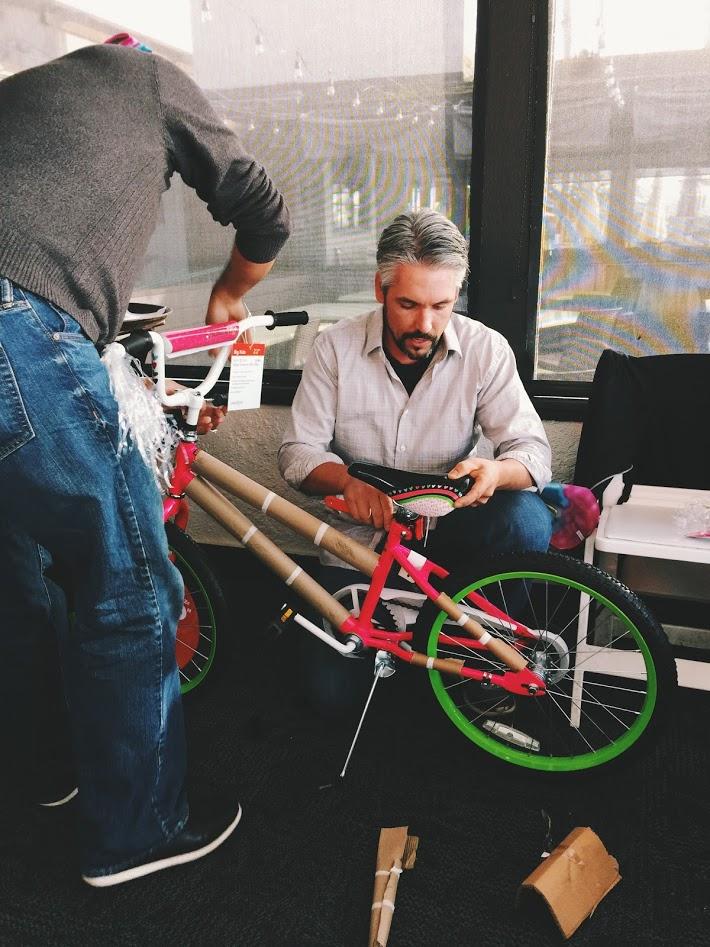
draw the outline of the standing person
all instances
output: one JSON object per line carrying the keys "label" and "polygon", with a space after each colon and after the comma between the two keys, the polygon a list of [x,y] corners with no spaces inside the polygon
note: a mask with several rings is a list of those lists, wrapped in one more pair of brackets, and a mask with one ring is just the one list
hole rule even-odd
{"label": "standing person", "polygon": [[[228,264],[212,289],[205,320],[211,323],[244,317],[243,295],[266,275],[289,233],[289,215],[283,199],[261,165],[244,152],[197,87],[180,69],[158,56],[112,44],[86,48],[0,81],[0,108],[6,132],[0,138],[0,169],[4,183],[0,233],[0,550],[0,648],[13,673],[0,681],[1,720],[5,750],[23,742],[8,724],[38,714],[33,662],[58,632],[82,827],[81,868],[83,879],[94,886],[111,885],[206,855],[232,833],[242,813],[238,803],[205,819],[187,809],[184,729],[175,654],[175,629],[182,605],[182,580],[168,558],[158,489],[136,448],[119,455],[117,407],[96,348],[114,340],[158,213],[160,197],[176,170],[205,203],[217,222],[236,227],[236,240]],[[58,803],[73,795],[68,773],[24,769],[13,767],[12,787],[46,803]],[[75,612],[70,631],[45,567],[53,560],[69,578]],[[203,427],[216,426],[222,415],[214,410],[203,419]],[[56,777],[45,793],[39,779]],[[113,41],[138,46],[123,34]]]}
{"label": "standing person", "polygon": [[[437,212],[427,209],[398,216],[383,232],[378,243],[375,292],[379,307],[362,317],[345,320],[317,337],[293,403],[291,421],[278,454],[281,473],[290,485],[310,495],[343,494],[352,512],[353,524],[336,523],[339,528],[374,548],[392,519],[393,503],[385,494],[348,474],[348,465],[355,460],[420,472],[474,479],[469,492],[455,503],[455,511],[438,521],[428,538],[427,555],[449,568],[483,551],[493,554],[515,550],[546,550],[551,534],[551,515],[538,494],[550,479],[550,450],[544,428],[521,383],[511,348],[498,332],[452,311],[468,267],[466,242],[454,224]],[[331,591],[354,581],[335,557],[324,552],[322,581]],[[494,460],[476,456],[481,433],[493,443]]]}

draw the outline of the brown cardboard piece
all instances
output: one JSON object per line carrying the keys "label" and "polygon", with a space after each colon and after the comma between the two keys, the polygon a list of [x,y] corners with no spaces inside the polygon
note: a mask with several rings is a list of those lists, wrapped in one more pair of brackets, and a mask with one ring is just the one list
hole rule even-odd
{"label": "brown cardboard piece", "polygon": [[536,891],[547,903],[558,926],[565,938],[569,938],[592,912],[599,903],[621,879],[617,860],[610,855],[595,832],[590,827],[578,827],[573,830],[555,849],[522,883],[519,894],[526,889]]}

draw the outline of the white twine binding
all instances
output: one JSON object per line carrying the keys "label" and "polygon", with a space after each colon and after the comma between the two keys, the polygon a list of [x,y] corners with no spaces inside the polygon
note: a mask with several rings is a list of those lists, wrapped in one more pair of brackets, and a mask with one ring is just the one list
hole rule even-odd
{"label": "white twine binding", "polygon": [[177,432],[169,422],[154,388],[147,387],[138,360],[129,355],[121,344],[114,342],[105,347],[101,359],[107,369],[111,390],[118,404],[119,443],[117,452],[119,456],[135,446],[152,472],[161,491],[169,487],[173,471],[173,454],[178,441]]}

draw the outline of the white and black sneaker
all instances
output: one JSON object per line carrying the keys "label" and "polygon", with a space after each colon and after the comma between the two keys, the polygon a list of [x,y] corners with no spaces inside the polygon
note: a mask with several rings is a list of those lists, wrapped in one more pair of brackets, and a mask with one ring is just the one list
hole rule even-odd
{"label": "white and black sneaker", "polygon": [[172,839],[149,854],[136,859],[134,863],[126,865],[116,870],[101,874],[82,875],[82,879],[88,884],[95,887],[107,887],[127,882],[164,869],[188,863],[204,857],[220,846],[233,833],[241,818],[243,808],[237,803],[237,812],[231,812],[228,817],[214,816],[203,821],[189,819],[184,829]]}

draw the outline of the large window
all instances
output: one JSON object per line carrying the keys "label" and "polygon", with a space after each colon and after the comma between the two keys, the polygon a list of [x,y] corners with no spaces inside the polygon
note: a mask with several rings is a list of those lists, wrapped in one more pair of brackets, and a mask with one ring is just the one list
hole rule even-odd
{"label": "large window", "polygon": [[[601,350],[608,346],[634,355],[710,351],[710,167],[707,135],[710,124],[710,6],[702,0],[531,0],[364,0],[356,5],[327,0],[243,0],[172,0],[147,5],[139,0],[6,0],[0,11],[0,75],[31,66],[123,28],[134,32],[184,68],[202,86],[221,118],[265,165],[291,205],[296,228],[270,276],[249,295],[251,309],[307,308],[312,324],[268,336],[266,394],[283,383],[282,396],[289,399],[316,333],[372,307],[376,239],[383,226],[401,211],[431,205],[452,218],[471,241],[471,280],[457,308],[502,331],[513,345],[521,372],[543,412],[580,410],[571,398],[583,396]],[[177,179],[163,201],[161,218],[136,289],[136,298],[170,304],[172,326],[201,320],[211,286],[230,252],[231,232],[215,224],[194,194]]]}
{"label": "large window", "polygon": [[550,5],[549,83],[547,115],[547,144],[533,378],[560,381],[590,381],[601,351],[607,346],[632,355],[710,351],[710,153],[707,148],[710,116],[710,7],[705,0],[586,0],[558,0]]}
{"label": "large window", "polygon": [[[220,117],[265,167],[288,200],[294,223],[293,233],[269,277],[248,295],[251,310],[306,308],[312,317],[309,327],[267,333],[267,369],[299,369],[316,333],[338,321],[374,307],[375,240],[383,227],[399,212],[432,204],[467,230],[471,148],[471,103],[476,0],[360,0],[356,5],[327,0],[242,0],[173,0],[150,4],[116,0],[79,0],[62,2],[12,1],[4,7],[0,32],[0,60],[8,71],[30,66],[120,30],[129,30],[186,69],[203,89]],[[163,200],[161,217],[134,294],[137,299],[162,302],[172,307],[171,327],[202,320],[211,287],[229,256],[234,232],[215,223],[197,197],[176,178]]]}

